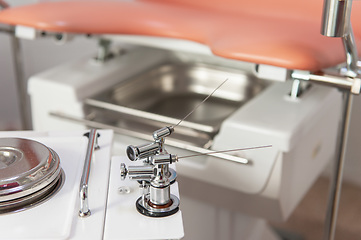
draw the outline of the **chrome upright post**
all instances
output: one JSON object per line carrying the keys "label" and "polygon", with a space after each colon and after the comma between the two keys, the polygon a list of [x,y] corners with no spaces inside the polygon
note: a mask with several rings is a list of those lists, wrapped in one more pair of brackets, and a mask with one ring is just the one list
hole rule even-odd
{"label": "chrome upright post", "polygon": [[[357,65],[358,59],[358,55],[350,19],[352,4],[352,0],[324,0],[324,7],[321,33],[326,36],[333,37],[340,37],[342,38],[346,56],[346,77],[355,78],[358,74],[358,69]],[[335,236],[339,203],[341,193],[343,169],[346,155],[346,151],[349,127],[350,123],[353,95],[349,92],[344,91],[343,95],[344,105],[339,139],[337,156],[331,181],[331,186],[324,231],[324,240],[333,240]]]}
{"label": "chrome upright post", "polygon": [[324,240],[333,240],[335,235],[336,228],[339,203],[340,198],[341,194],[343,170],[346,156],[346,151],[350,122],[352,105],[353,95],[348,92],[343,92],[344,108],[341,125],[340,124],[341,131],[340,133],[338,147],[335,164],[333,170],[331,182],[330,187],[329,198],[326,215],[324,233]]}

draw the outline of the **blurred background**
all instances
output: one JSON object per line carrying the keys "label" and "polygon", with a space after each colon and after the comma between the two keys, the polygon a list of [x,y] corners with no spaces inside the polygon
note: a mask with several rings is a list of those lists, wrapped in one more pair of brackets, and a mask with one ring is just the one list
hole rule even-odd
{"label": "blurred background", "polygon": [[[361,156],[361,127],[359,126],[361,122],[361,97],[357,96],[354,101],[351,124],[351,130],[348,143],[347,158],[344,175],[344,187],[342,192],[340,213],[337,234],[337,239],[361,239]],[[42,39],[34,41],[21,40],[22,56],[24,63],[25,83],[30,76],[56,65],[86,56],[94,55],[97,43],[94,39],[88,39],[84,37],[79,37],[64,45],[59,46],[49,39]],[[307,235],[307,239],[320,239],[322,235],[322,229],[327,200],[329,183],[328,176],[331,166],[325,170],[324,175],[317,181],[311,190],[306,196],[290,219],[285,223],[274,223],[274,227],[293,232],[303,231]],[[0,130],[4,131],[11,130],[22,130],[19,107],[18,96],[14,74],[13,56],[12,55],[10,37],[4,33],[0,33]],[[25,4],[29,4],[38,1],[25,1],[17,0],[15,1],[8,1],[11,6]]]}

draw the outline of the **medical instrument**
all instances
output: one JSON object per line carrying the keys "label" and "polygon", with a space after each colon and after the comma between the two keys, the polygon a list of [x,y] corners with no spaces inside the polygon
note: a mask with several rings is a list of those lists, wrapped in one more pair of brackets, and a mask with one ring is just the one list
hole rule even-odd
{"label": "medical instrument", "polygon": [[[185,120],[212,96],[228,79],[227,79],[218,86],[198,104],[184,117],[175,125],[162,128],[153,132],[152,136],[155,142],[139,145],[141,146],[128,146],[126,151],[128,158],[132,161],[143,161],[144,165],[135,167],[129,166],[128,169],[124,163],[121,164],[120,171],[121,179],[125,179],[128,174],[131,179],[139,181],[142,195],[136,202],[137,209],[141,214],[152,217],[165,217],[176,213],[179,208],[179,199],[174,195],[170,195],[170,185],[176,181],[176,171],[171,171],[169,165],[178,162],[178,159],[204,155],[206,154],[191,155],[179,157],[177,155],[169,154],[164,147],[165,143],[165,139],[173,133],[175,128],[181,124]],[[238,151],[241,149],[233,149],[231,150],[215,151],[207,153],[207,155],[211,154]],[[263,147],[244,148],[241,150],[258,149]]]}
{"label": "medical instrument", "polygon": [[[63,35],[100,33],[99,50],[94,60],[86,59],[58,67],[32,77],[29,82],[29,92],[32,98],[34,127],[38,129],[66,128],[76,129],[85,125],[108,127],[124,134],[149,139],[152,130],[168,124],[174,126],[180,117],[174,114],[167,104],[172,101],[192,106],[218,84],[213,80],[217,74],[231,73],[230,82],[235,85],[218,95],[210,110],[202,109],[202,118],[187,119],[167,141],[168,145],[177,146],[177,151],[190,151],[203,152],[247,146],[274,145],[263,153],[237,153],[223,158],[237,157],[240,164],[230,161],[217,161],[210,157],[189,161],[180,161],[176,170],[184,177],[192,179],[191,184],[199,184],[204,191],[188,193],[186,187],[183,194],[212,203],[217,202],[244,213],[269,219],[286,219],[333,155],[329,150],[336,147],[337,119],[341,111],[341,97],[337,91],[310,83],[321,83],[339,87],[356,94],[360,93],[360,80],[354,70],[354,37],[352,33],[346,34],[343,40],[347,55],[346,67],[340,71],[331,68],[344,61],[343,50],[338,49],[339,43],[313,34],[322,5],[315,1],[297,3],[257,1],[247,3],[238,8],[237,3],[230,1],[224,4],[201,1],[193,8],[193,2],[183,1],[179,4],[144,1],[131,4],[124,2],[90,2],[85,10],[81,2],[73,1],[70,8],[65,6],[70,3],[46,3],[18,10],[36,13],[55,6],[59,15],[64,8],[69,21],[60,21],[78,24],[59,27],[56,21],[46,27],[37,25],[36,21],[26,22],[13,15],[11,10],[2,13],[3,21],[17,25],[17,36],[35,39],[39,37],[56,36],[55,29]],[[77,9],[94,16],[93,10],[103,11],[115,16],[118,23],[115,28],[109,21],[115,18],[96,18],[96,24],[82,24],[79,20]],[[339,1],[328,4],[336,7],[337,16],[349,17],[349,2]],[[108,41],[132,43],[108,56],[110,46]],[[347,27],[332,20],[324,26],[336,25],[335,35],[347,33]],[[297,11],[277,11],[269,14],[270,7],[279,10],[288,5],[296,5]],[[226,188],[230,199],[217,199],[213,192],[222,193]],[[153,154],[156,145],[145,146],[144,155]],[[116,143],[131,142],[132,138],[117,137]],[[242,9],[250,14],[234,13],[235,9]],[[129,21],[128,13],[140,21]],[[214,112],[223,112],[223,116],[213,116]],[[178,16],[190,16],[178,22]],[[288,29],[287,34],[278,28]],[[301,21],[306,15],[309,21]],[[252,40],[244,36],[256,36]],[[66,102],[58,101],[66,96]],[[138,44],[149,47],[134,47]],[[121,15],[117,9],[125,10]],[[360,31],[357,26],[356,37]],[[302,173],[307,173],[307,180]],[[155,49],[162,47],[168,50]]]}
{"label": "medical instrument", "polygon": [[[179,199],[174,195],[170,195],[170,186],[176,179],[176,171],[170,171],[169,165],[178,162],[178,159],[204,155],[206,154],[191,155],[179,157],[176,155],[168,154],[164,146],[165,142],[165,138],[171,135],[176,127],[189,116],[214,94],[216,90],[222,86],[228,79],[226,79],[202,101],[174,126],[164,127],[154,132],[153,133],[154,142],[137,146],[133,146],[131,145],[127,147],[127,156],[132,161],[143,161],[144,166],[128,167],[128,169],[124,163],[121,164],[120,171],[121,178],[125,179],[128,174],[131,179],[139,181],[142,191],[142,195],[136,202],[137,209],[141,214],[152,217],[165,217],[176,213],[179,208]],[[211,154],[238,151],[241,149],[233,149],[231,150],[216,151],[207,153],[207,155]],[[266,147],[270,147],[270,145],[266,146],[249,148],[244,148],[241,150],[257,149]]]}

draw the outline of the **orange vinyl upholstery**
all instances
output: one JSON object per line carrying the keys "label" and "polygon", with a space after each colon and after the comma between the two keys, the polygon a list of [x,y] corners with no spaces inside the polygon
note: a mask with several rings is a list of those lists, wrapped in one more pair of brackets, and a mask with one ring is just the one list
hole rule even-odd
{"label": "orange vinyl upholstery", "polygon": [[[250,0],[145,0],[126,1],[104,0],[72,0],[74,1],[48,2],[6,9],[0,12],[0,23],[33,27],[40,30],[58,32],[93,34],[120,34],[165,37],[189,40],[207,45],[215,55],[236,60],[276,66],[285,68],[315,71],[336,65],[345,61],[345,55],[341,39],[324,37],[320,34],[323,0]],[[353,1],[352,20],[356,41],[361,52],[361,1]]]}

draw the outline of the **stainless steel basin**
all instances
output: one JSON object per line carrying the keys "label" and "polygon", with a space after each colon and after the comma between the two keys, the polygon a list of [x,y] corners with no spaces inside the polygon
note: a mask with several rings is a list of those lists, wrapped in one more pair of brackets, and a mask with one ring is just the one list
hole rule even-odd
{"label": "stainless steel basin", "polygon": [[[201,105],[184,121],[177,127],[176,132],[185,136],[203,139],[198,145],[203,145],[217,133],[223,121],[235,111],[266,87],[266,83],[243,71],[223,66],[209,65],[197,63],[167,62],[124,81],[110,89],[86,101],[87,105],[98,109],[98,115],[103,121],[111,121],[115,124],[129,129],[135,127],[137,131],[147,129],[151,132],[166,125],[175,125],[197,106],[203,99],[217,88],[224,80],[228,79],[226,83],[213,94],[206,102]],[[104,109],[110,111],[105,114]]]}

